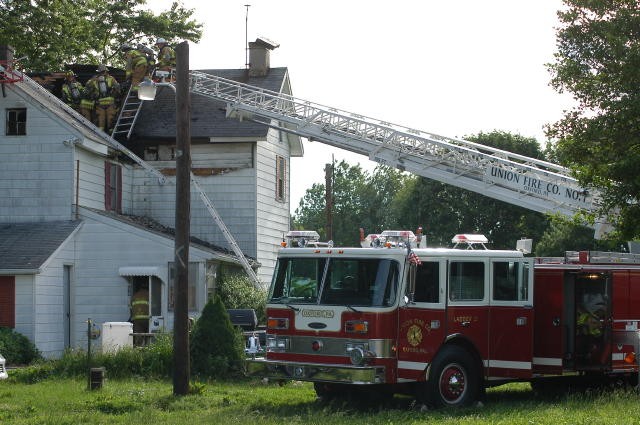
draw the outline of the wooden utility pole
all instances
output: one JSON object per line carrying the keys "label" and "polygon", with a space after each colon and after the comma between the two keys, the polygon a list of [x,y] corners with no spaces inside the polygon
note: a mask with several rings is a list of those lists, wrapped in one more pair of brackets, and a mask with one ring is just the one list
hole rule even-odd
{"label": "wooden utility pole", "polygon": [[191,166],[190,143],[190,116],[191,110],[189,84],[189,43],[185,41],[176,46],[176,189],[175,212],[175,279],[174,342],[174,356],[173,391],[174,395],[185,395],[189,393],[190,370],[188,320],[188,285],[190,226],[190,180]]}
{"label": "wooden utility pole", "polygon": [[333,240],[332,232],[333,224],[333,181],[333,164],[325,164],[325,189],[326,187],[325,199],[326,211],[325,209],[326,219],[326,236],[327,240]]}

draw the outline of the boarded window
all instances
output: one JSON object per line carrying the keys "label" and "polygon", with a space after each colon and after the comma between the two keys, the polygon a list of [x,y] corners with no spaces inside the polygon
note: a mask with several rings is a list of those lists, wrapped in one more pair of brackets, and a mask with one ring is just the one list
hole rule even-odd
{"label": "boarded window", "polygon": [[15,328],[15,276],[0,276],[0,327]]}
{"label": "boarded window", "polygon": [[[191,311],[197,310],[197,293],[196,289],[198,280],[198,263],[190,262],[188,269],[188,309]],[[168,302],[168,311],[175,311],[176,291],[176,272],[175,263],[171,262],[169,266]]]}
{"label": "boarded window", "polygon": [[276,200],[281,201],[285,201],[286,193],[286,161],[284,157],[280,156],[276,156]]}
{"label": "boarded window", "polygon": [[26,126],[27,112],[26,108],[15,108],[11,109],[6,109],[6,135],[9,136],[26,135]]}
{"label": "boarded window", "polygon": [[122,169],[120,165],[107,162],[105,162],[105,210],[121,213],[122,211]]}

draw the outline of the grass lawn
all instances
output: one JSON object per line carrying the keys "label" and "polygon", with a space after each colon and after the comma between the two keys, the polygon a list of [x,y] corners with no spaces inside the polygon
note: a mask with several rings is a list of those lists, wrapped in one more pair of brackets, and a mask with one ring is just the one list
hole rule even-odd
{"label": "grass lawn", "polygon": [[4,425],[23,424],[77,425],[82,424],[189,424],[321,424],[525,424],[640,424],[640,406],[638,394],[633,390],[621,390],[576,394],[555,398],[535,395],[527,384],[512,384],[489,390],[486,404],[482,407],[454,410],[422,411],[414,405],[412,398],[397,396],[382,405],[356,405],[352,402],[327,404],[317,401],[311,383],[292,382],[282,386],[254,381],[210,383],[203,387],[201,393],[182,397],[172,397],[172,383],[167,381],[129,380],[120,381],[107,379],[102,390],[86,391],[86,380],[50,379],[36,384],[20,384],[0,380],[0,423]]}

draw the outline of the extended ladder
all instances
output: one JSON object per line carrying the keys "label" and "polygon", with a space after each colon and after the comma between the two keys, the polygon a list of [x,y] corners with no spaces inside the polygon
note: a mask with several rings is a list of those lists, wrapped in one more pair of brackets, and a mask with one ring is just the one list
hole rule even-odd
{"label": "extended ladder", "polygon": [[[24,79],[24,83],[21,87],[25,92],[29,93],[34,100],[39,101],[46,99],[60,107],[56,110],[51,111],[60,116],[71,116],[75,119],[69,122],[76,128],[81,131],[82,128],[90,130],[95,136],[117,150],[125,154],[149,173],[157,177],[160,184],[166,183],[166,178],[162,173],[140,158],[127,148],[97,127],[44,88],[24,74],[20,74]],[[214,220],[219,227],[247,274],[256,288],[263,289],[264,288],[233,236],[224,223],[206,194],[200,186],[191,172],[191,182]]]}
{"label": "extended ladder", "polygon": [[191,71],[191,82],[192,92],[227,103],[227,116],[259,122],[271,127],[367,156],[372,160],[429,178],[477,192],[494,198],[540,212],[560,213],[571,217],[580,210],[594,210],[597,195],[585,191],[564,167],[551,163],[460,139],[442,136],[397,125],[333,108],[197,71]]}
{"label": "extended ladder", "polygon": [[129,140],[132,131],[139,114],[143,101],[138,98],[137,91],[130,87],[126,97],[123,102],[111,135],[112,138],[116,138]]}

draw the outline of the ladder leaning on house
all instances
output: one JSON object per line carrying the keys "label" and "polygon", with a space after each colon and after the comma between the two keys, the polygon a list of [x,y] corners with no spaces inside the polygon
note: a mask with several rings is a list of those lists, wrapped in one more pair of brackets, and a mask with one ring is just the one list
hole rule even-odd
{"label": "ladder leaning on house", "polygon": [[112,138],[117,139],[129,139],[141,109],[143,101],[139,99],[137,89],[133,90],[133,86],[129,88],[129,89],[126,97],[123,102],[111,135]]}

